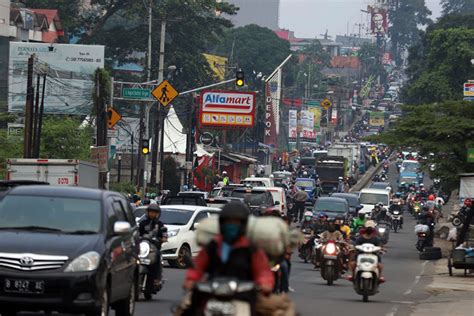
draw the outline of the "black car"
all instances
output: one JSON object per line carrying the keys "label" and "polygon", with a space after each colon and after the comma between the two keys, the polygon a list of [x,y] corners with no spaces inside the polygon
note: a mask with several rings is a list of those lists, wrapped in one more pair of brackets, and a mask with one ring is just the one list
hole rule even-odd
{"label": "black car", "polygon": [[271,192],[263,188],[254,188],[252,189],[248,188],[246,189],[235,189],[232,193],[231,197],[235,198],[239,198],[243,199],[245,204],[247,204],[252,214],[257,216],[261,215],[266,212],[270,211],[277,210],[276,205],[273,199]]}
{"label": "black car", "polygon": [[18,186],[8,191],[0,203],[0,307],[2,316],[15,314],[19,311],[56,311],[64,313],[84,313],[89,316],[98,315],[107,315],[110,307],[116,310],[116,315],[128,316],[134,313],[138,267],[139,241],[138,230],[128,201],[122,195],[114,192],[72,187],[32,186]]}
{"label": "black car", "polygon": [[330,196],[333,197],[338,198],[342,198],[346,199],[349,205],[349,211],[352,216],[356,216],[358,211],[362,207],[359,202],[359,196],[358,194],[350,193],[334,193]]}
{"label": "black car", "polygon": [[317,215],[321,213],[325,213],[329,218],[334,218],[339,215],[347,218],[349,211],[349,204],[345,198],[333,197],[320,197],[315,203],[313,212]]}

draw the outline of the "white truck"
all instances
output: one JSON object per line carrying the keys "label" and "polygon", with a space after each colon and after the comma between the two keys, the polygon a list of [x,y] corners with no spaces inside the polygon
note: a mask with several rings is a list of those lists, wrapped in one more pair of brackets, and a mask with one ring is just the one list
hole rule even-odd
{"label": "white truck", "polygon": [[98,188],[98,183],[99,171],[97,165],[88,162],[72,159],[7,159],[7,180],[30,180],[46,182],[55,186],[73,186],[93,188]]}
{"label": "white truck", "polygon": [[358,170],[354,167],[356,162],[358,163],[359,158],[360,154],[360,149],[358,144],[350,143],[335,143],[327,149],[328,153],[328,156],[341,156],[347,159],[347,168],[345,174],[346,174],[355,178],[353,179],[357,179]]}

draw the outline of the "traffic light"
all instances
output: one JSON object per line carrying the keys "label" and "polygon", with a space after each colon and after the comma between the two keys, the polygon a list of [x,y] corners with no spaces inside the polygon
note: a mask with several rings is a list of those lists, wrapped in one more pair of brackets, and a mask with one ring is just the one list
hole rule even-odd
{"label": "traffic light", "polygon": [[149,140],[144,140],[146,139],[142,140],[141,147],[141,153],[144,155],[148,155],[150,152],[150,144]]}
{"label": "traffic light", "polygon": [[242,69],[238,69],[236,73],[236,80],[235,82],[237,87],[243,87],[245,83],[245,78],[244,73]]}

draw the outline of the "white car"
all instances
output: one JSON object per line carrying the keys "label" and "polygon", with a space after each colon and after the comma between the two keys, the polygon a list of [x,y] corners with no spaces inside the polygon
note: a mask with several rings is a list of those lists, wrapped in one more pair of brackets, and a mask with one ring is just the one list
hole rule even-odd
{"label": "white car", "polygon": [[248,177],[241,181],[241,184],[249,185],[253,187],[274,187],[274,183],[272,178],[251,177],[250,177]]}
{"label": "white car", "polygon": [[221,209],[200,206],[186,205],[165,205],[161,207],[161,211],[160,221],[164,223],[168,230],[168,241],[163,243],[161,251],[163,260],[167,260],[172,267],[183,268],[187,267],[187,257],[193,256],[197,255],[200,249],[196,242],[196,237],[194,224],[214,214],[218,215]]}
{"label": "white car", "polygon": [[359,197],[359,201],[363,208],[358,211],[367,215],[371,213],[377,203],[382,203],[387,209],[390,205],[390,192],[385,189],[381,189],[365,188],[360,191]]}
{"label": "white car", "polygon": [[276,209],[277,207],[281,214],[287,215],[287,207],[286,194],[284,189],[280,187],[256,187],[253,189],[262,189],[268,191],[272,194],[273,200],[275,202],[275,207]]}

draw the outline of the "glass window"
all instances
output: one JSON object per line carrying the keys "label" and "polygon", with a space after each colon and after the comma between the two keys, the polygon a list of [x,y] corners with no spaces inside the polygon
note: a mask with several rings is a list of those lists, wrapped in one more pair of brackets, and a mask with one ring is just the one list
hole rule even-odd
{"label": "glass window", "polygon": [[389,204],[388,198],[388,194],[365,193],[364,193],[360,193],[360,203],[363,204],[367,204],[374,205],[378,203],[382,203],[386,206],[390,205]]}
{"label": "glass window", "polygon": [[266,192],[262,191],[254,191],[250,192],[242,191],[233,191],[232,196],[233,197],[243,198],[245,203],[247,203],[251,205],[259,205],[267,203],[267,197]]}
{"label": "glass window", "polygon": [[343,213],[346,212],[345,204],[343,203],[331,201],[327,200],[328,201],[322,200],[318,200],[315,205],[315,211],[319,212],[324,211],[339,212]]}
{"label": "glass window", "polygon": [[199,213],[195,216],[194,223],[200,222],[202,220],[208,218],[207,212],[203,211]]}
{"label": "glass window", "polygon": [[171,225],[185,225],[188,223],[192,216],[194,212],[192,211],[183,210],[166,208],[167,209],[162,209],[162,213],[160,217],[160,222],[161,220],[164,224]]}
{"label": "glass window", "polygon": [[96,233],[100,231],[102,220],[102,208],[100,200],[81,199],[75,198],[35,196],[8,195],[4,198],[0,206],[0,229],[15,228],[22,229],[20,228],[34,227],[46,229],[58,230],[66,232],[83,231],[88,231]]}
{"label": "glass window", "polygon": [[298,181],[294,184],[298,187],[312,187],[314,186],[314,182],[310,181]]}
{"label": "glass window", "polygon": [[115,200],[113,203],[113,208],[116,215],[118,221],[127,221],[126,215],[122,205],[119,201]]}

